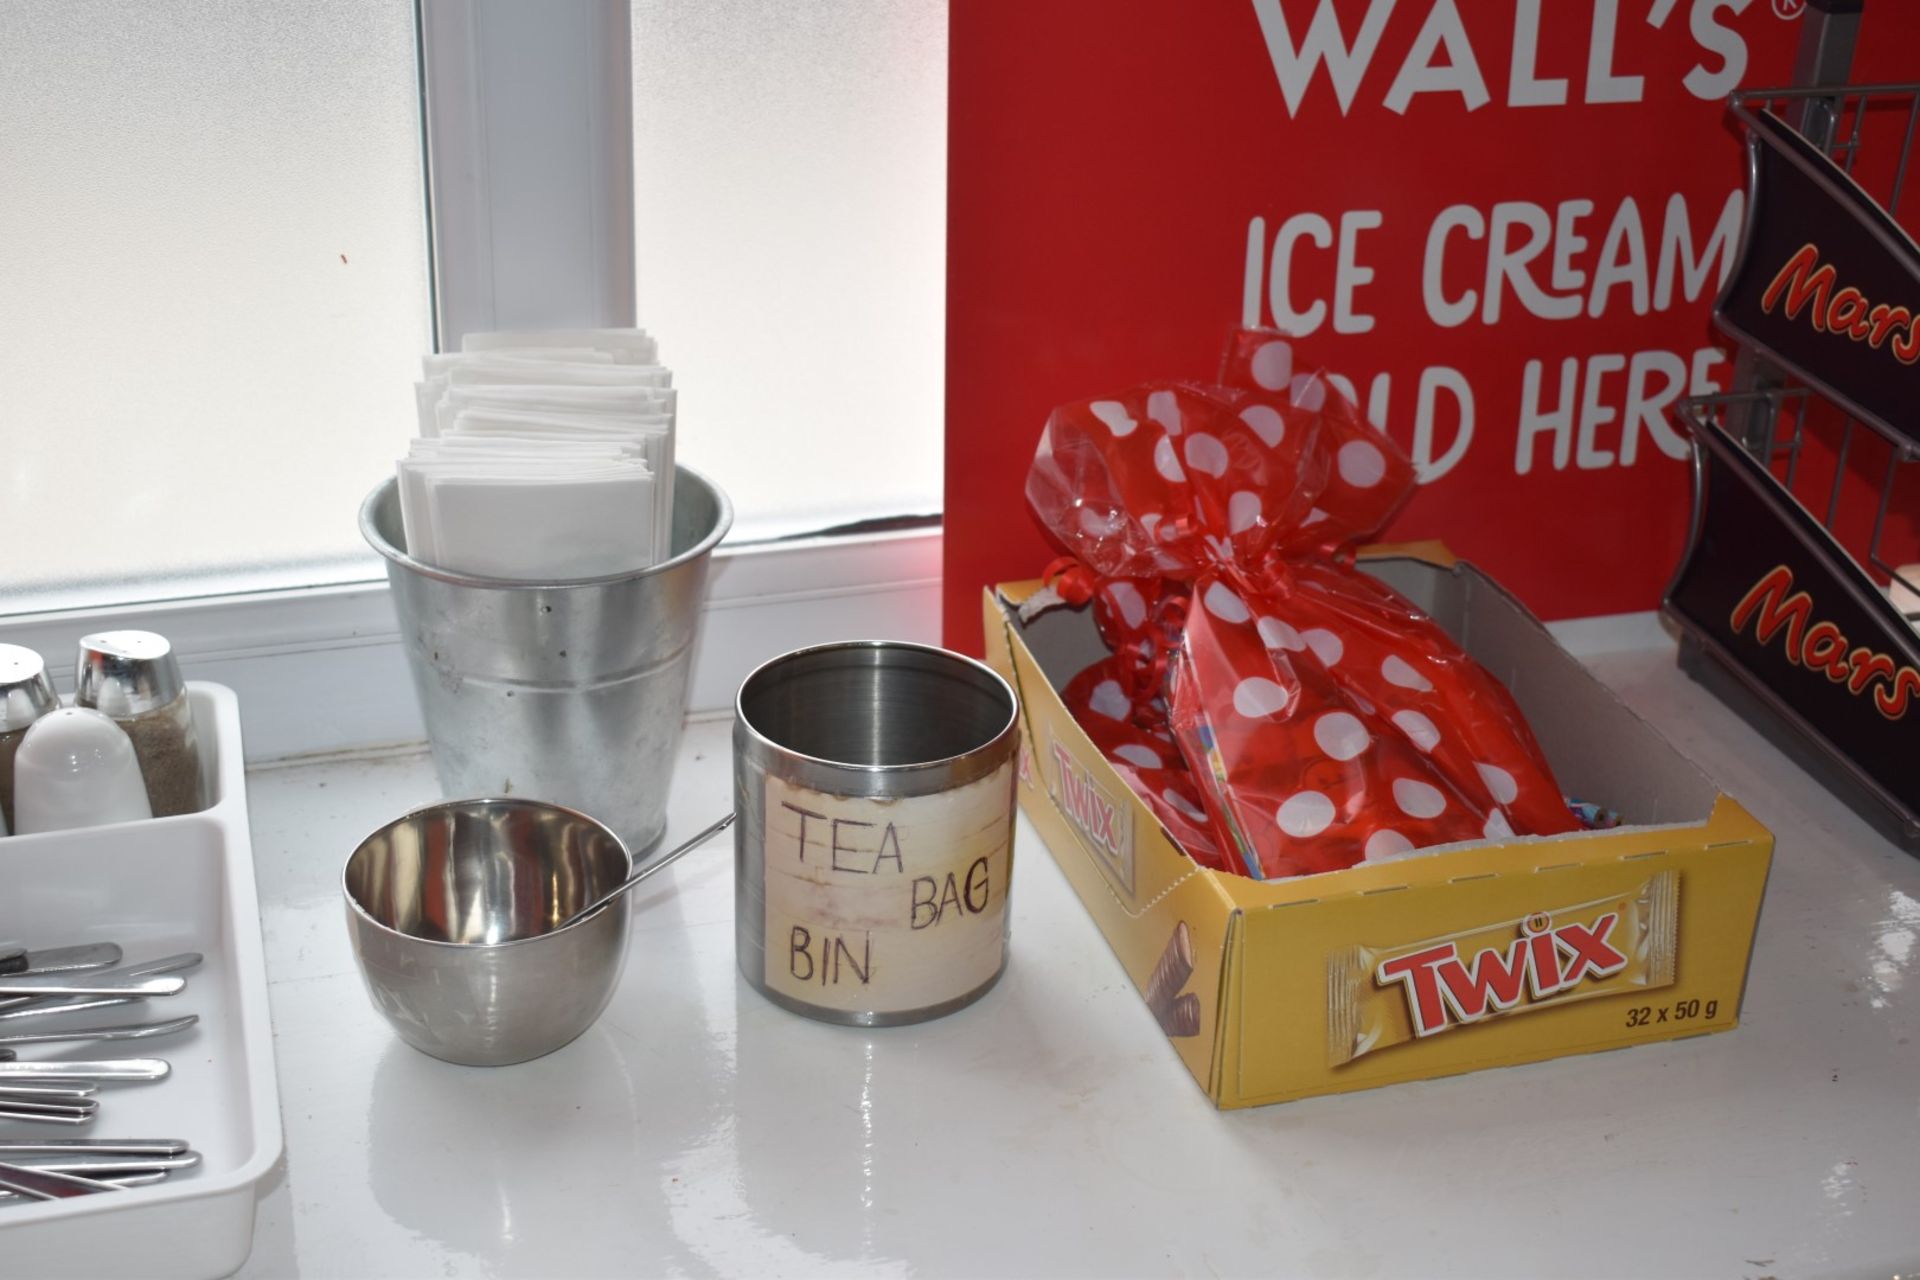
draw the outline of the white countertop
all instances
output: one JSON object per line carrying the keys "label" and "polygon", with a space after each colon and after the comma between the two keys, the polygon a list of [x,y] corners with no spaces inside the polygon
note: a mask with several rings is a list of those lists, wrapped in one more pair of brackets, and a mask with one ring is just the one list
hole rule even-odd
{"label": "white countertop", "polygon": [[[1731,1033],[1237,1112],[1216,1112],[1187,1074],[1029,825],[1019,825],[1010,968],[978,1004],[932,1024],[877,1031],[820,1025],[775,1008],[734,970],[730,843],[716,843],[637,892],[628,972],[609,1010],[587,1035],[546,1060],[495,1070],[449,1067],[403,1046],[369,1005],[349,953],[337,883],[342,860],[365,831],[438,792],[423,753],[260,770],[248,778],[286,1130],[286,1168],[267,1184],[247,1276],[763,1274],[1485,1276],[1885,1276],[1920,1270],[1920,861],[1896,850],[1676,669],[1671,647],[1588,657],[1596,672],[1775,831],[1778,842],[1740,1027]],[[730,795],[729,724],[690,725],[670,807],[674,841],[722,813]]]}

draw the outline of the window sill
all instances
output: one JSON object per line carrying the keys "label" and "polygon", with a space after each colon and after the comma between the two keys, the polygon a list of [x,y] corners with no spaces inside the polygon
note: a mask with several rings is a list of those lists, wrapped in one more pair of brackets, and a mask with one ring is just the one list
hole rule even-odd
{"label": "window sill", "polygon": [[[218,681],[239,692],[248,762],[422,740],[424,735],[386,583],[365,583],[0,618],[0,642],[32,647],[46,657],[62,694],[72,693],[70,658],[81,635],[108,628],[141,628],[170,637],[188,678]],[[941,533],[937,528],[725,548],[715,553],[703,624],[695,655],[690,710],[696,714],[730,708],[736,687],[751,668],[789,648],[841,639],[884,638],[939,643]]]}

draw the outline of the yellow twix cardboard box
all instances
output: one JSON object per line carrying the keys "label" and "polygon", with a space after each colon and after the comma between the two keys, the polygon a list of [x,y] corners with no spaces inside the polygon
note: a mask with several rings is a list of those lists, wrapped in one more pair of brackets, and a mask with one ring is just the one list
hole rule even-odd
{"label": "yellow twix cardboard box", "polygon": [[1513,692],[1568,794],[1621,813],[1628,824],[1610,830],[1459,845],[1431,855],[1288,880],[1256,881],[1196,866],[1105,761],[1063,706],[1058,690],[1105,651],[1089,610],[1053,610],[1023,626],[1016,610],[1039,583],[1010,584],[985,594],[987,657],[1019,690],[1024,718],[1019,797],[1029,816],[1195,1078],[1220,1107],[1255,1105],[1733,1028],[1773,845],[1770,833],[1620,702],[1491,579],[1430,544],[1406,554],[1366,557],[1362,566],[1418,604]]}

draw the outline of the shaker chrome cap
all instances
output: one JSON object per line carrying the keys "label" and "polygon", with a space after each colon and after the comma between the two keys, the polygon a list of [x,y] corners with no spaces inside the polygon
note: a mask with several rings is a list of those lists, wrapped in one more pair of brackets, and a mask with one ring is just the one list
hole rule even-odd
{"label": "shaker chrome cap", "polygon": [[0,643],[0,733],[23,729],[60,705],[47,673],[44,658],[34,649]]}
{"label": "shaker chrome cap", "polygon": [[79,706],[93,707],[115,718],[137,716],[168,705],[180,696],[185,687],[169,641],[157,633],[134,630],[94,633],[81,639],[76,678],[76,701]]}

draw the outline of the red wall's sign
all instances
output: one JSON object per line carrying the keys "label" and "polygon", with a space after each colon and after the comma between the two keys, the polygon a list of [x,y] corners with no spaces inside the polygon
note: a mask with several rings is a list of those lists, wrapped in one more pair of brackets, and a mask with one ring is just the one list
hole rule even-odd
{"label": "red wall's sign", "polygon": [[[949,641],[974,649],[981,585],[1036,574],[1053,554],[1024,509],[1022,479],[1051,406],[1156,377],[1211,378],[1223,332],[1239,321],[1293,330],[1301,354],[1345,379],[1356,401],[1417,460],[1425,484],[1390,533],[1444,538],[1549,618],[1653,608],[1678,555],[1689,507],[1684,441],[1662,412],[1675,397],[1724,386],[1731,366],[1706,317],[1736,244],[1746,200],[1741,149],[1723,110],[1728,91],[1787,81],[1804,5],[1783,0],[963,0],[951,13],[946,615]],[[1920,77],[1920,5],[1869,3],[1854,79]]]}

